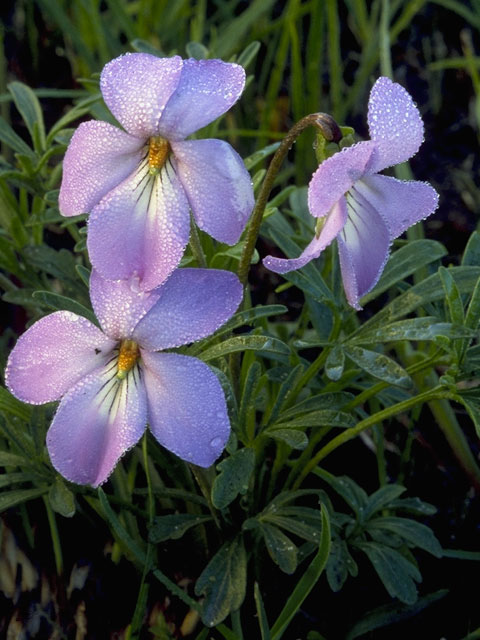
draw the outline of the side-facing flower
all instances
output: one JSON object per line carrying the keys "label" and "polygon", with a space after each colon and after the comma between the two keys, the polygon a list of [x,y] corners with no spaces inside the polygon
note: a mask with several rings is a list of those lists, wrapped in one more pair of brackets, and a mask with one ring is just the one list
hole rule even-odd
{"label": "side-facing flower", "polygon": [[438,193],[427,183],[416,181],[404,181],[378,174],[379,171],[407,160],[417,152],[423,140],[423,123],[417,108],[404,88],[385,77],[380,77],[371,90],[368,109],[368,123],[371,140],[355,144],[332,156],[322,163],[312,177],[308,191],[309,212],[316,218],[326,217],[322,225],[317,223],[318,230],[313,239],[297,259],[284,259],[267,256],[263,262],[268,268],[278,273],[285,273],[302,267],[316,257],[336,238],[338,245],[342,277],[347,300],[352,307],[360,310],[359,299],[373,288],[380,276],[387,261],[391,242],[409,227],[433,213],[438,205]]}
{"label": "side-facing flower", "polygon": [[175,271],[165,284],[150,292],[142,292],[135,281],[108,281],[93,270],[89,287],[92,304],[103,331],[84,318],[68,311],[58,311],[39,320],[20,337],[9,358],[6,371],[6,383],[11,392],[22,401],[37,405],[62,398],[47,434],[47,446],[54,467],[71,482],[98,486],[107,479],[121,456],[139,441],[148,423],[155,438],[165,447],[183,459],[203,467],[210,466],[222,451],[229,436],[230,427],[224,394],[218,379],[208,366],[199,359],[175,353],[158,351],[183,345],[211,334],[234,313],[242,298],[242,288],[237,277],[231,272],[207,269],[181,269]]}
{"label": "side-facing flower", "polygon": [[80,125],[70,142],[64,161],[59,203],[61,213],[66,216],[90,213],[87,244],[92,264],[106,279],[117,280],[137,276],[142,289],[151,290],[163,282],[178,265],[189,239],[191,210],[198,226],[219,241],[233,245],[239,239],[254,204],[251,180],[241,158],[228,143],[217,139],[185,140],[187,136],[210,123],[225,112],[236,102],[244,88],[245,72],[241,66],[217,60],[183,60],[179,57],[159,58],[149,54],[138,53],[124,55],[109,62],[102,71],[100,85],[105,102],[124,130],[102,121],[89,121]]}

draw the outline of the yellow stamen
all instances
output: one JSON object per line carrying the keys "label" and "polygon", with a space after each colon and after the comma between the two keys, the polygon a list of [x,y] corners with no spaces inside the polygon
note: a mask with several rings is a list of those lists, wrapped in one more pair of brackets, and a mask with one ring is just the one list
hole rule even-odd
{"label": "yellow stamen", "polygon": [[139,349],[137,343],[131,340],[123,340],[121,343],[119,352],[117,378],[124,379],[129,371],[131,370],[136,363],[139,357]]}
{"label": "yellow stamen", "polygon": [[170,152],[170,146],[167,140],[159,136],[155,136],[150,138],[149,142],[148,157],[149,172],[153,175],[158,174],[160,170],[165,164]]}

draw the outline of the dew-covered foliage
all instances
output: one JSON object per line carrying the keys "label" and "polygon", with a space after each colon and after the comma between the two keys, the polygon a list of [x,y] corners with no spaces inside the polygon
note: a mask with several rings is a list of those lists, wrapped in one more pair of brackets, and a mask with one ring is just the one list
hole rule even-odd
{"label": "dew-covered foliage", "polygon": [[480,615],[474,586],[479,563],[480,423],[480,236],[477,230],[480,108],[479,0],[281,0],[114,0],[79,2],[60,0],[8,0],[1,7],[0,52],[0,634],[1,638],[260,640],[394,640],[407,637],[464,640],[480,637]]}

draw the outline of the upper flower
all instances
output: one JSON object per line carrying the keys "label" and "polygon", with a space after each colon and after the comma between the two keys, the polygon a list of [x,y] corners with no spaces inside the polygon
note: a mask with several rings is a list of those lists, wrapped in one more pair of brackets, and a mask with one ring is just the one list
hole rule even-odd
{"label": "upper flower", "polygon": [[155,353],[200,339],[212,333],[234,313],[242,298],[242,286],[232,272],[201,269],[178,269],[162,287],[147,293],[140,291],[136,281],[107,281],[93,270],[90,282],[90,295],[94,309],[103,331],[84,318],[67,311],[58,311],[39,320],[20,337],[9,357],[6,372],[6,385],[17,398],[33,404],[41,404],[62,398],[47,435],[47,445],[54,467],[70,481],[97,486],[107,479],[120,457],[140,439],[148,423],[153,434],[160,443],[183,459],[204,467],[210,466],[221,453],[229,436],[230,427],[223,390],[216,376],[206,364],[196,358],[169,352]]}
{"label": "upper flower", "polygon": [[80,125],[70,142],[64,161],[59,203],[61,213],[66,216],[89,213],[88,248],[92,264],[106,278],[114,280],[138,276],[141,289],[150,290],[162,283],[178,265],[188,241],[190,229],[190,208],[199,227],[221,242],[233,244],[239,239],[253,206],[253,192],[250,177],[240,157],[227,142],[213,139],[185,140],[187,136],[210,123],[230,108],[239,97],[244,87],[245,73],[241,66],[216,60],[183,60],[179,57],[159,58],[148,54],[125,54],[109,62],[102,71],[100,85],[105,102],[125,131],[101,121],[89,121]]}
{"label": "upper flower", "polygon": [[423,140],[423,123],[417,108],[404,88],[385,77],[380,77],[371,90],[368,108],[368,123],[371,140],[358,143],[341,151],[324,161],[313,175],[308,190],[308,201],[310,213],[317,218],[326,217],[321,229],[297,259],[283,259],[267,256],[263,263],[274,272],[283,273],[300,268],[318,256],[337,237],[343,283],[348,302],[356,309],[361,309],[359,299],[373,288],[380,276],[387,261],[391,242],[409,227],[433,213],[438,203],[438,194],[428,183],[413,181],[401,181],[391,177],[377,175],[379,171],[407,160],[417,152]]}

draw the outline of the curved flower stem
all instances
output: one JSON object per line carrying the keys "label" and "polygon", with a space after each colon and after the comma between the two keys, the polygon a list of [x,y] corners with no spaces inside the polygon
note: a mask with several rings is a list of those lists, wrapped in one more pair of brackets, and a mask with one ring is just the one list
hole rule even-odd
{"label": "curved flower stem", "polygon": [[279,170],[287,153],[301,132],[309,126],[316,126],[327,141],[337,142],[343,137],[339,127],[332,117],[323,113],[314,113],[306,116],[297,122],[286,135],[273,157],[266,174],[254,207],[238,270],[238,277],[245,287],[248,279],[248,273],[263,216],[270,193]]}
{"label": "curved flower stem", "polygon": [[370,416],[359,422],[356,426],[341,433],[326,444],[306,465],[291,489],[298,489],[304,479],[317,465],[324,458],[337,448],[346,442],[354,438],[363,431],[382,421],[407,410],[418,404],[439,399],[455,399],[455,395],[447,390],[442,386],[438,386],[434,388],[391,406]]}

